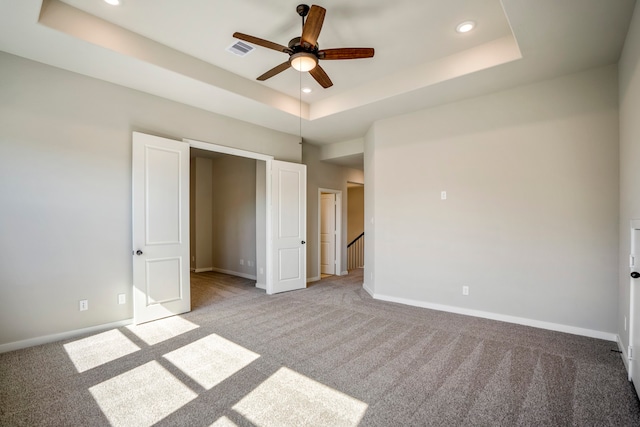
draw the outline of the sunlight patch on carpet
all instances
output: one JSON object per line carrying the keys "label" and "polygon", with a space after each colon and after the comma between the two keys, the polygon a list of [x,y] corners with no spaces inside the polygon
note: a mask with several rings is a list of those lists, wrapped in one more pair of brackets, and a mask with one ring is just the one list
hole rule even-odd
{"label": "sunlight patch on carpet", "polygon": [[119,331],[115,329],[65,344],[63,347],[79,373],[89,370],[140,350],[140,348]]}
{"label": "sunlight patch on carpet", "polygon": [[235,423],[225,416],[223,416],[217,420],[212,424],[208,427],[239,427]]}
{"label": "sunlight patch on carpet", "polygon": [[89,388],[91,394],[112,426],[136,426],[140,427],[153,425],[198,396],[156,361],[152,361],[143,365]]}
{"label": "sunlight patch on carpet", "polygon": [[232,408],[256,426],[305,425],[357,426],[366,412],[368,405],[365,403],[289,369],[284,367],[277,371]]}
{"label": "sunlight patch on carpet", "polygon": [[214,333],[206,337],[164,355],[165,358],[203,387],[208,390],[220,383],[261,356]]}
{"label": "sunlight patch on carpet", "polygon": [[138,325],[133,325],[126,327],[132,332],[149,345],[153,345],[170,339],[199,327],[199,326],[178,316],[174,316]]}

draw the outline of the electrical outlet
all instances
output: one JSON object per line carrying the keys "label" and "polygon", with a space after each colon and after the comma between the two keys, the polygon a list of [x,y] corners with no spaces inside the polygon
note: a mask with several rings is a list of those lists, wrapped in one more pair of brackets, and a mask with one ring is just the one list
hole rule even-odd
{"label": "electrical outlet", "polygon": [[462,289],[462,294],[466,296],[470,295],[469,294],[469,287],[467,286],[463,286]]}
{"label": "electrical outlet", "polygon": [[79,303],[79,311],[84,311],[88,310],[88,300],[80,300]]}
{"label": "electrical outlet", "polygon": [[192,256],[192,257],[191,261],[194,262],[195,262],[195,256]]}
{"label": "electrical outlet", "polygon": [[124,294],[118,294],[118,304],[125,304],[126,302],[126,295]]}
{"label": "electrical outlet", "polygon": [[445,191],[441,191],[441,200],[446,200],[447,198],[447,192]]}
{"label": "electrical outlet", "polygon": [[264,274],[264,269],[262,268],[259,269],[260,273],[260,274]]}

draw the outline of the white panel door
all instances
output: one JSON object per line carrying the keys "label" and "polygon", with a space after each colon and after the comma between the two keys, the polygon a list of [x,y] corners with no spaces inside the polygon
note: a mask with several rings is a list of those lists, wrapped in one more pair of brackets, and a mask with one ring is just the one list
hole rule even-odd
{"label": "white panel door", "polygon": [[320,243],[321,249],[321,273],[335,275],[335,247],[336,235],[335,231],[336,219],[336,194],[322,194],[321,197]]}
{"label": "white panel door", "polygon": [[271,294],[276,293],[306,288],[306,165],[272,160],[271,165],[271,186],[272,252],[271,256],[272,262],[272,280],[267,285],[267,293]]}
{"label": "white panel door", "polygon": [[189,147],[187,143],[134,132],[133,136],[132,169],[133,191],[133,290],[134,322],[137,324],[190,311],[189,244]]}
{"label": "white panel door", "polygon": [[630,270],[631,290],[631,306],[630,315],[631,319],[630,338],[630,342],[632,349],[632,355],[630,355],[630,365],[631,377],[637,393],[640,395],[640,305],[640,276],[636,273],[640,273],[640,237],[640,229],[632,229],[632,241]]}

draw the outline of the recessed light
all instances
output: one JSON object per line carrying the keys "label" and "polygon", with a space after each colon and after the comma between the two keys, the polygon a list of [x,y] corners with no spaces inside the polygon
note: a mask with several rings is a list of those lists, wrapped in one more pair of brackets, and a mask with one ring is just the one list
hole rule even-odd
{"label": "recessed light", "polygon": [[312,92],[312,89],[307,87],[305,87],[301,89],[302,92],[307,94]]}
{"label": "recessed light", "polygon": [[120,5],[120,0],[103,0],[107,3],[114,6]]}
{"label": "recessed light", "polygon": [[456,31],[460,33],[465,33],[471,31],[475,26],[475,22],[471,21],[466,21],[461,23],[456,27]]}

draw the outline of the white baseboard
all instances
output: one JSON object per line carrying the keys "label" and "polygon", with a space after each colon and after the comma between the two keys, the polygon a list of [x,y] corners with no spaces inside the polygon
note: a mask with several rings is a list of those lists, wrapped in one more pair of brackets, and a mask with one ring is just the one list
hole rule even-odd
{"label": "white baseboard", "polygon": [[363,289],[371,296],[375,299],[376,298],[374,293],[372,289],[365,283],[363,283]]}
{"label": "white baseboard", "polygon": [[622,344],[619,334],[617,335],[616,336],[616,340],[618,347],[621,352],[621,357],[622,357],[625,368],[630,380],[631,380],[630,375],[629,377],[630,371],[629,360],[628,355],[626,350]]}
{"label": "white baseboard", "polygon": [[317,281],[321,280],[321,277],[319,276],[313,276],[315,277],[310,277],[306,279],[307,284],[308,283]]}
{"label": "white baseboard", "polygon": [[212,267],[210,271],[231,275],[244,278],[251,280],[257,280],[257,277],[254,275],[228,270]]}
{"label": "white baseboard", "polygon": [[375,299],[435,310],[482,318],[533,327],[560,332],[600,339],[615,342],[617,334],[572,326],[507,315],[446,305],[431,303],[423,301],[401,298],[386,295],[371,293],[365,286],[365,288]]}
{"label": "white baseboard", "polygon": [[8,343],[0,345],[0,353],[3,353],[49,343],[68,339],[91,333],[122,327],[132,324],[133,318],[120,321],[79,329],[24,340]]}
{"label": "white baseboard", "polygon": [[266,283],[256,282],[256,283],[255,287],[261,289],[266,290]]}
{"label": "white baseboard", "polygon": [[212,267],[209,267],[205,268],[196,268],[192,270],[196,273],[206,272],[210,272],[214,270],[213,269]]}

